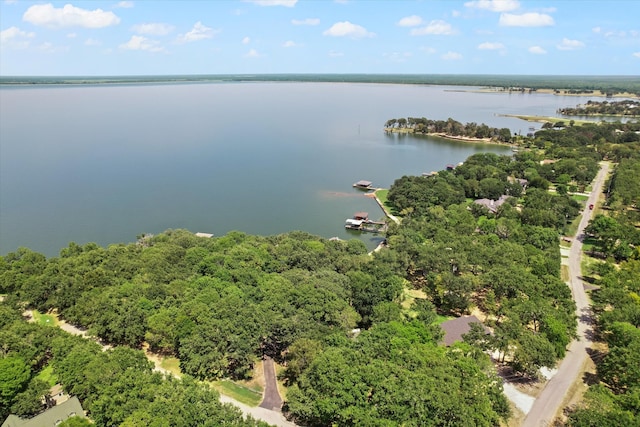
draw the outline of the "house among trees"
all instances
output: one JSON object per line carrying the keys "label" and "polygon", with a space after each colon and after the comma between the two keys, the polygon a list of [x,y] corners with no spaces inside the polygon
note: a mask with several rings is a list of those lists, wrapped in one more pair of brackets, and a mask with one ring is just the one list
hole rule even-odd
{"label": "house among trees", "polygon": [[467,334],[471,329],[471,323],[479,323],[484,328],[486,333],[490,334],[489,329],[484,326],[476,316],[472,315],[470,316],[464,316],[444,322],[440,325],[445,333],[443,341],[446,346],[449,346],[458,341],[462,341],[462,335]]}
{"label": "house among trees", "polygon": [[490,212],[495,214],[500,206],[506,201],[509,196],[507,195],[502,195],[499,199],[495,200],[483,198],[484,199],[478,199],[474,200],[474,203],[483,206],[487,208]]}
{"label": "house among trees", "polygon": [[70,418],[76,416],[85,418],[84,411],[78,398],[74,396],[64,402],[52,407],[30,419],[24,419],[14,415],[9,415],[3,423],[1,427],[53,427]]}

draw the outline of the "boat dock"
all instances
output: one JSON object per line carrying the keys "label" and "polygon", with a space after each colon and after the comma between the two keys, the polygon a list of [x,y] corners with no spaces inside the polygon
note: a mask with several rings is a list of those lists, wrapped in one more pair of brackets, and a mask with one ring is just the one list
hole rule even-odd
{"label": "boat dock", "polygon": [[359,231],[377,233],[381,233],[386,232],[388,227],[386,222],[382,221],[374,221],[368,219],[368,214],[364,212],[357,212],[352,219],[351,217],[345,221],[345,228]]}

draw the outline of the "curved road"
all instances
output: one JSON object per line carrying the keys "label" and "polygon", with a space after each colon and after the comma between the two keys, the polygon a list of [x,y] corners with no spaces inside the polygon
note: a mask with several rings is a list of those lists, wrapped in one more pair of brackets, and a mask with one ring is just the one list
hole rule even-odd
{"label": "curved road", "polygon": [[524,427],[532,427],[551,426],[570,388],[578,378],[581,373],[588,356],[587,351],[591,344],[590,332],[591,328],[591,312],[588,298],[582,282],[580,264],[584,229],[588,224],[593,214],[588,208],[589,204],[596,205],[599,197],[602,193],[604,183],[609,171],[609,163],[601,162],[601,167],[592,185],[592,190],[585,205],[585,209],[569,253],[569,269],[570,279],[569,283],[576,306],[576,313],[578,318],[577,339],[570,344],[568,351],[558,368],[558,372],[551,379],[537,398],[522,425]]}

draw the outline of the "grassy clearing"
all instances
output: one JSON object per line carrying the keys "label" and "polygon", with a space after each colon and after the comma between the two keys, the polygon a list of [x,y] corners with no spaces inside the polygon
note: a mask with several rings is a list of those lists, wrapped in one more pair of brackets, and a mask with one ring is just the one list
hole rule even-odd
{"label": "grassy clearing", "polygon": [[573,194],[572,193],[571,198],[579,202],[585,202],[587,201],[589,197],[585,195],[577,194]]}
{"label": "grassy clearing", "polygon": [[160,366],[161,368],[165,369],[170,372],[174,375],[179,377],[181,374],[180,366],[180,362],[178,358],[174,357],[166,357],[161,359]]}
{"label": "grassy clearing", "polygon": [[386,211],[391,213],[392,215],[396,215],[396,217],[398,213],[396,212],[394,207],[389,203],[388,198],[389,189],[378,189],[376,190],[375,191],[375,195],[385,208]]}
{"label": "grassy clearing", "polygon": [[55,385],[58,381],[57,377],[53,371],[53,369],[52,365],[47,365],[45,368],[40,371],[36,377],[36,378],[41,380],[48,384],[51,387]]}
{"label": "grassy clearing", "polygon": [[221,393],[249,406],[256,407],[259,405],[262,400],[262,393],[256,390],[254,390],[236,383],[229,380],[222,380],[209,383],[215,388],[215,389]]}
{"label": "grassy clearing", "polygon": [[564,282],[568,282],[570,280],[569,267],[570,266],[565,265],[561,265],[561,278]]}
{"label": "grassy clearing", "polygon": [[40,312],[34,309],[35,310],[32,310],[34,322],[35,322],[41,325],[52,326],[56,326],[58,325],[58,321],[55,315],[40,313]]}

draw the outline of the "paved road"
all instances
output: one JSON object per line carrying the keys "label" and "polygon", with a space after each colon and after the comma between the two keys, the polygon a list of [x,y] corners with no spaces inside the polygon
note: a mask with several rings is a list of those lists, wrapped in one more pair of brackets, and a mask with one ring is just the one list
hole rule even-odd
{"label": "paved road", "polygon": [[601,162],[601,168],[592,184],[592,191],[586,203],[585,209],[569,253],[569,263],[570,285],[573,298],[576,303],[576,312],[578,319],[578,339],[573,341],[569,346],[567,354],[561,363],[556,374],[547,384],[534,403],[521,427],[532,427],[551,426],[570,388],[582,372],[588,356],[587,351],[591,344],[590,332],[591,328],[591,312],[588,298],[583,286],[580,263],[584,230],[592,216],[593,212],[587,208],[590,203],[595,205],[603,189],[604,182],[609,171],[609,163]]}
{"label": "paved road", "polygon": [[264,369],[265,387],[264,395],[260,407],[276,411],[280,411],[283,403],[278,390],[274,363],[272,358],[265,356],[263,365]]}

